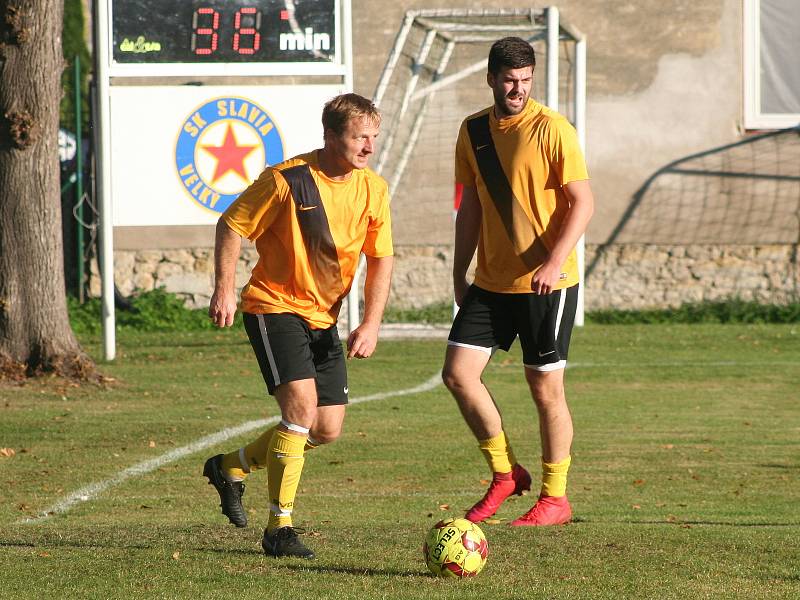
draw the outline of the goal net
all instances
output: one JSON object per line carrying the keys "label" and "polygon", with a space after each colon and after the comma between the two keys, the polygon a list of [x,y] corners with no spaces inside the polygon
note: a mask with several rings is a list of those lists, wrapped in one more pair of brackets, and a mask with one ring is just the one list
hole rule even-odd
{"label": "goal net", "polygon": [[558,110],[574,123],[583,140],[582,108],[585,104],[585,71],[581,71],[585,48],[582,35],[559,21],[557,8],[541,9],[487,10],[430,10],[408,11],[400,28],[373,98],[383,116],[381,140],[373,167],[388,181],[391,193],[394,238],[396,246],[452,246],[455,191],[453,168],[455,142],[460,124],[465,117],[490,105],[493,97],[486,81],[488,51],[493,41],[508,36],[517,36],[529,41],[535,49],[537,58],[532,97]]}

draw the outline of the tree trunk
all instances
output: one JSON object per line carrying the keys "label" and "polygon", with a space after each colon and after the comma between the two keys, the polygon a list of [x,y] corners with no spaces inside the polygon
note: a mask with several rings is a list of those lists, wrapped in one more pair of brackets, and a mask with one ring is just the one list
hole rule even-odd
{"label": "tree trunk", "polygon": [[0,378],[16,378],[49,372],[71,377],[92,378],[96,377],[94,364],[80,348],[69,323],[66,302],[62,250],[60,188],[57,137],[61,93],[60,78],[63,67],[61,37],[63,10],[63,0],[0,0]]}

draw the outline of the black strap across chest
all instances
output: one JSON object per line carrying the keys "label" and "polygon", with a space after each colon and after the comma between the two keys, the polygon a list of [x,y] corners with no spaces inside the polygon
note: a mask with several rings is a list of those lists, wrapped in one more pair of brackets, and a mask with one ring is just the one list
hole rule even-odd
{"label": "black strap across chest", "polygon": [[319,190],[307,164],[302,164],[280,171],[289,186],[308,259],[309,266],[320,291],[332,293],[338,298],[343,294],[344,288],[337,250]]}
{"label": "black strap across chest", "polygon": [[[532,233],[532,227],[528,218],[513,191],[500,161],[491,133],[489,123],[489,112],[467,121],[467,129],[475,158],[483,181],[500,217],[507,234],[519,257],[529,270],[533,270],[542,264],[548,253],[540,238]],[[516,228],[525,227],[524,235],[520,236],[515,229],[516,220]]]}

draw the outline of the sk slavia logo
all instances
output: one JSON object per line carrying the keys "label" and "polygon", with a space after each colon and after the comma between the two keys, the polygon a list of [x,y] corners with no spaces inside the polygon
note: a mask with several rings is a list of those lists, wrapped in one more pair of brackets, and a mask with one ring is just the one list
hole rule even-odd
{"label": "sk slavia logo", "polygon": [[190,114],[181,126],[175,149],[176,170],[184,188],[195,203],[217,213],[222,213],[259,175],[266,165],[274,165],[284,160],[283,142],[277,127],[267,111],[254,102],[240,97],[222,97],[208,101]]}

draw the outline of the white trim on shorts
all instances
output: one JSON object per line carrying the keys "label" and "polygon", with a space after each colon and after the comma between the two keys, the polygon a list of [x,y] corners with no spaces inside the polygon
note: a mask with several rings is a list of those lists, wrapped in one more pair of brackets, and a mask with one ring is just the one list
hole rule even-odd
{"label": "white trim on shorts", "polygon": [[529,369],[534,370],[541,372],[546,372],[558,370],[566,368],[566,360],[557,361],[559,362],[540,365],[534,365],[524,364],[524,367]]}
{"label": "white trim on shorts", "polygon": [[465,348],[477,350],[489,355],[492,356],[499,346],[486,347],[475,345],[452,341],[448,340],[447,342],[448,346],[452,346]]}
{"label": "white trim on shorts", "polygon": [[256,314],[259,326],[259,330],[262,340],[274,381],[274,386],[277,387],[281,382],[277,369],[273,353],[270,345],[268,339],[265,322],[263,314]]}

